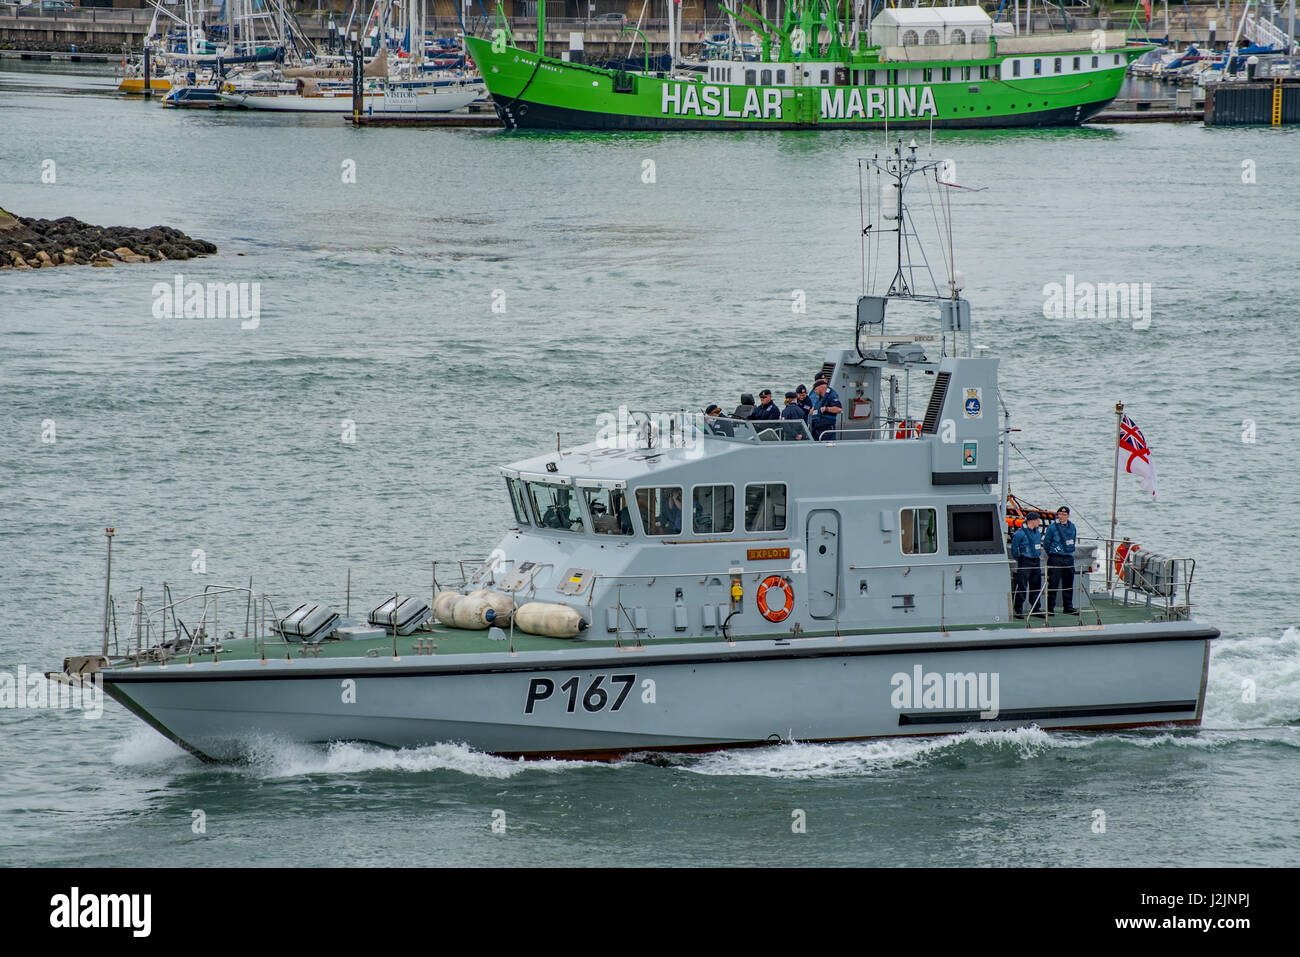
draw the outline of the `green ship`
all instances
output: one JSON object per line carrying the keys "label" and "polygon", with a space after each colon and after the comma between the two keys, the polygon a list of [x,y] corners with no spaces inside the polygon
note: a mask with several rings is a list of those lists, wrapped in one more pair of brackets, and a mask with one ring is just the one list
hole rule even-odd
{"label": "green ship", "polygon": [[[502,121],[511,129],[619,130],[986,128],[1078,125],[1102,110],[1118,93],[1128,64],[1151,47],[1127,43],[1125,31],[1086,31],[1013,36],[1009,24],[996,24],[980,6],[882,9],[864,29],[857,29],[848,0],[810,0],[788,3],[778,25],[743,4],[728,14],[755,32],[758,59],[721,58],[686,65],[674,54],[672,71],[652,73],[646,48],[644,72],[599,67],[519,47],[503,14],[488,37],[466,36],[467,49],[480,69]],[[544,5],[538,4],[538,36],[545,36]]]}

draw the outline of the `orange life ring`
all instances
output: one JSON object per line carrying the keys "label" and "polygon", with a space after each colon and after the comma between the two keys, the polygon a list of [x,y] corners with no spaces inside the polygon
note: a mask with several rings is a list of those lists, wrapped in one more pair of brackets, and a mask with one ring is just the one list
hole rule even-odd
{"label": "orange life ring", "polygon": [[1122,570],[1125,563],[1130,554],[1140,549],[1139,545],[1135,543],[1121,542],[1116,548],[1114,559],[1114,571],[1116,576],[1122,575]]}
{"label": "orange life ring", "polygon": [[[771,622],[778,623],[786,619],[792,611],[794,606],[794,597],[792,587],[786,579],[776,575],[771,575],[764,579],[757,590],[757,606],[760,613],[766,619]],[[769,588],[779,588],[783,592],[784,602],[782,606],[776,609],[769,607],[767,596]]]}

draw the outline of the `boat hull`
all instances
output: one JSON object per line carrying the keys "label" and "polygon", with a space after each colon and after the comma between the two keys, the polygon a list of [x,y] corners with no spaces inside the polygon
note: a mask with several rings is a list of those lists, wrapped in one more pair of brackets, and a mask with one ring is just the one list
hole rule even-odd
{"label": "boat hull", "polygon": [[[143,95],[146,88],[146,80],[142,77],[125,77],[120,80],[117,90],[119,93],[131,95]],[[148,83],[149,91],[153,93],[166,93],[172,89],[172,84],[168,78],[155,77]]]}
{"label": "boat hull", "polygon": [[[504,125],[514,129],[633,131],[698,130],[869,130],[885,128],[1003,128],[1081,125],[1099,112],[1118,95],[1130,59],[1143,51],[1115,53],[1120,63],[1079,74],[1027,76],[1008,83],[995,78],[960,82],[859,86],[762,86],[691,81],[648,74],[634,75],[550,59],[539,61],[535,52],[509,47],[497,53],[485,39],[466,38]],[[967,65],[953,60],[946,68],[961,70]],[[936,77],[945,69],[936,65]]]}
{"label": "boat hull", "polygon": [[[398,99],[380,94],[366,94],[363,98],[363,112],[367,114],[416,114],[445,113],[465,108],[483,93],[479,89],[441,90]],[[297,94],[264,95],[241,93],[221,93],[220,98],[225,105],[263,111],[328,113],[346,114],[352,112],[353,102],[351,94],[305,96]]]}
{"label": "boat hull", "polygon": [[974,729],[1094,729],[1199,724],[1203,710],[1209,643],[1216,630],[1187,625],[1167,628],[1052,629],[1009,638],[1006,631],[942,635],[909,634],[684,644],[628,650],[578,647],[560,663],[555,654],[424,656],[205,662],[104,672],[106,691],[165,735],[204,759],[237,759],[266,738],[305,743],[359,741],[400,748],[455,741],[485,752],[514,756],[604,758],[639,751],[700,751],[792,740],[811,742],[954,733]]}

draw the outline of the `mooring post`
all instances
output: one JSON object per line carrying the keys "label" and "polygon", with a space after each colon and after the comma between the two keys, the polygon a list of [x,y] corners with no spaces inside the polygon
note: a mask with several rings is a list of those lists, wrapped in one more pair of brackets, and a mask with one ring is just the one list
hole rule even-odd
{"label": "mooring post", "polygon": [[362,95],[363,75],[362,57],[359,45],[354,34],[353,49],[353,125],[360,125],[363,94]]}
{"label": "mooring post", "polygon": [[152,84],[151,75],[151,61],[150,50],[147,41],[143,49],[143,63],[144,85],[143,95],[146,100],[151,99],[151,88]]}

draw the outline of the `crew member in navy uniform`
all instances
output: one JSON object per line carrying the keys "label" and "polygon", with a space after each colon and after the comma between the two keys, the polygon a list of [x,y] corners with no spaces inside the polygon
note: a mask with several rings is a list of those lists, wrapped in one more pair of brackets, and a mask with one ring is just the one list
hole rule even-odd
{"label": "crew member in navy uniform", "polygon": [[811,416],[811,430],[815,440],[833,440],[835,436],[834,430],[838,415],[843,411],[840,399],[837,393],[829,387],[829,381],[823,378],[818,378],[813,385],[814,400]]}
{"label": "crew member in navy uniform", "polygon": [[807,389],[802,383],[795,390],[796,403],[802,411],[805,422],[807,422],[811,414],[812,402]]}
{"label": "crew member in navy uniform", "polygon": [[751,420],[777,420],[782,416],[779,408],[772,402],[772,393],[770,389],[763,389],[759,395],[759,404],[751,416]]}
{"label": "crew member in navy uniform", "polygon": [[[1013,595],[1015,618],[1025,618],[1023,611],[1026,595],[1030,596],[1031,615],[1038,605],[1042,584],[1042,578],[1040,566],[1041,542],[1038,529],[1040,518],[1038,513],[1031,513],[1025,520],[1023,526],[1013,534],[1010,552],[1017,562]],[[1041,616],[1041,608],[1036,612]]]}
{"label": "crew member in navy uniform", "polygon": [[711,403],[704,409],[705,422],[717,433],[734,437],[734,429],[727,417],[723,416],[721,407],[716,404]]}
{"label": "crew member in navy uniform", "polygon": [[1075,551],[1077,540],[1077,529],[1069,519],[1070,509],[1063,504],[1058,510],[1056,522],[1051,524],[1043,535],[1042,544],[1047,555],[1048,575],[1048,614],[1054,613],[1059,591],[1063,601],[1063,606],[1065,614],[1075,614],[1074,601]]}
{"label": "crew member in navy uniform", "polygon": [[787,391],[785,395],[785,405],[781,412],[780,416],[784,423],[785,440],[800,440],[804,438],[804,431],[800,424],[806,420],[806,416],[802,408],[796,400],[796,393]]}
{"label": "crew member in navy uniform", "polygon": [[662,506],[662,510],[659,517],[660,533],[665,534],[680,534],[682,525],[682,493],[680,489],[673,488],[668,494],[666,503]]}

